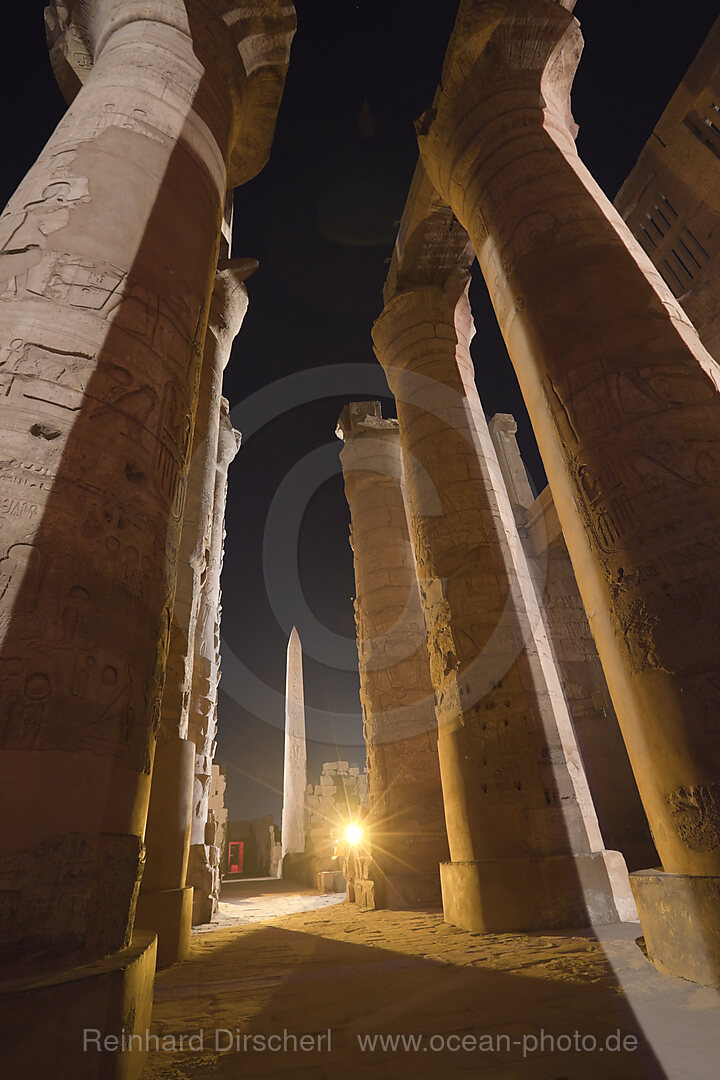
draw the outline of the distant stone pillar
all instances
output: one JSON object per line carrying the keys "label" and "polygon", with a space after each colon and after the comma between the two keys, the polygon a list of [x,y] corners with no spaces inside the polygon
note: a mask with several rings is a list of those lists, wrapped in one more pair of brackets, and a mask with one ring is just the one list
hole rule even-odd
{"label": "distant stone pillar", "polygon": [[[115,967],[102,987],[129,979],[132,963],[154,963],[148,938],[136,960],[127,954],[144,856],[143,843],[176,572],[176,553],[207,311],[216,262],[225,190],[254,176],[267,157],[294,24],[292,5],[246,5],[185,0],[65,0],[47,9],[54,69],[72,104],[0,219],[0,366],[3,456],[0,543],[0,716],[3,753],[2,819],[16,823],[3,831],[0,853],[0,932],[7,972],[32,978],[110,956]],[[117,1031],[146,1026],[152,979],[138,978],[139,999],[124,999],[116,985],[100,1026]],[[93,1066],[75,1028],[64,1045],[53,1036],[53,1052],[81,1077]],[[56,991],[72,1016],[68,995],[88,994],[100,1010],[99,993],[75,972]],[[47,1069],[47,1039],[38,1038],[37,1076]],[[33,993],[16,993],[17,1009],[33,1008]],[[37,1015],[48,1011],[46,990]]]}
{"label": "distant stone pillar", "polygon": [[293,627],[288,641],[286,667],[283,797],[281,828],[281,850],[283,861],[283,869],[286,874],[292,860],[285,866],[285,859],[289,856],[303,856],[305,849],[305,800],[307,781],[307,760],[302,649],[297,629]]}
{"label": "distant stone pillar", "polygon": [[355,612],[365,739],[367,748],[370,812],[364,823],[369,838],[359,849],[360,876],[354,883],[355,900],[361,908],[382,907],[399,908],[440,901],[439,864],[449,858],[438,760],[435,703],[428,658],[426,631],[407,516],[398,421],[383,419],[379,401],[348,404],[339,418],[337,433],[344,443],[340,456],[350,514],[356,588]]}
{"label": "distant stone pillar", "polygon": [[[562,5],[544,0],[509,0],[501,5],[463,0],[434,107],[418,122],[420,152],[430,178],[471,236],[531,417],[578,582],[651,828],[667,876],[633,881],[647,898],[639,902],[646,935],[666,896],[679,928],[689,907],[699,912],[679,951],[687,957],[712,952],[715,973],[720,967],[720,741],[715,734],[720,704],[717,643],[720,638],[720,446],[720,370],[648,258],[577,157],[568,93],[582,45],[578,23]],[[702,977],[717,981],[711,964]],[[664,929],[660,935],[671,949],[675,947]]]}
{"label": "distant stone pillar", "polygon": [[146,832],[147,859],[138,902],[136,925],[158,933],[158,967],[164,967],[185,958],[190,946],[193,889],[185,884],[189,852],[196,751],[195,743],[187,737],[196,630],[204,572],[211,543],[223,372],[229,360],[231,348],[246,313],[248,301],[244,280],[257,266],[255,260],[222,260],[216,275],[205,342],[178,559],[178,574]]}
{"label": "distant stone pillar", "polygon": [[617,919],[614,889],[622,905],[630,896],[622,856],[603,851],[597,821],[532,583],[476,389],[469,345],[475,330],[467,298],[469,274],[463,271],[452,273],[444,289],[436,285],[412,287],[390,299],[372,331],[376,349],[396,399],[409,506],[427,632],[431,676],[435,690],[439,757],[451,862],[440,867],[446,920],[469,929],[496,931],[575,925]]}
{"label": "distant stone pillar", "polygon": [[220,873],[216,823],[208,819],[208,805],[217,726],[217,695],[220,676],[220,580],[223,562],[228,469],[240,446],[240,433],[232,428],[227,399],[221,398],[216,465],[214,480],[211,542],[208,550],[195,635],[193,671],[189,713],[188,737],[195,744],[195,768],[189,856],[186,885],[194,887],[193,906],[193,925],[210,921],[218,902]]}
{"label": "distant stone pillar", "polygon": [[534,497],[516,440],[517,424],[512,414],[498,413],[493,416],[488,425],[501,472],[515,520],[518,525],[524,525],[527,515],[527,510],[533,503]]}

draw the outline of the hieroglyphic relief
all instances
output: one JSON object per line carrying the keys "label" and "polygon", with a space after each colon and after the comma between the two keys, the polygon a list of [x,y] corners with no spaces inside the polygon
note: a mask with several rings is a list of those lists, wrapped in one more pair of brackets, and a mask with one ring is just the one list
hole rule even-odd
{"label": "hieroglyphic relief", "polygon": [[[74,555],[57,550],[47,555],[33,545],[15,544],[0,562],[0,600],[2,604],[2,624],[13,618],[13,652],[0,658],[3,675],[0,685],[0,713],[4,719],[2,745],[13,749],[77,748],[81,745],[92,752],[118,754],[127,761],[141,768],[145,757],[143,734],[136,722],[145,705],[143,689],[134,685],[128,662],[118,663],[111,645],[102,645],[102,610],[96,592],[101,574],[98,567],[89,567],[80,583]],[[148,567],[136,566],[131,553],[120,569],[124,576],[117,586],[118,600],[137,604],[148,578]],[[40,596],[42,600],[42,618],[38,619]]]}
{"label": "hieroglyphic relief", "polygon": [[692,851],[710,851],[720,846],[720,782],[715,781],[707,784],[697,784],[679,788],[666,796],[666,800],[673,822],[682,841]]}
{"label": "hieroglyphic relief", "polygon": [[[636,368],[628,373],[608,372],[606,365],[599,362],[582,370],[582,384],[576,376],[544,381],[546,399],[567,458],[579,508],[588,524],[588,534],[614,587],[631,588],[661,570],[652,566],[675,552],[667,571],[676,575],[683,567],[673,567],[688,525],[684,508],[696,491],[717,489],[720,484],[720,453],[713,430],[714,383],[699,370],[692,374],[664,364]],[[613,446],[613,430],[620,430],[634,421],[645,426],[650,422],[660,426],[657,435],[640,448]],[[670,509],[677,526],[660,525],[659,508]],[[672,409],[672,424],[662,418]],[[633,556],[633,540],[637,539],[637,555]],[[703,522],[693,522],[695,533]],[[591,462],[595,460],[603,462],[598,469]],[[582,447],[577,431],[584,432]],[[645,544],[644,556],[639,545]]]}

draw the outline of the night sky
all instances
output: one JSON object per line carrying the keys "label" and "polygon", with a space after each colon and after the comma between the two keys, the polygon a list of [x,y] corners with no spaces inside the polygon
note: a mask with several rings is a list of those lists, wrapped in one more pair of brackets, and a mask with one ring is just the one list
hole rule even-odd
{"label": "night sky", "polygon": [[[236,194],[233,255],[258,257],[261,267],[248,283],[251,305],[226,374],[225,392],[244,442],[230,473],[223,597],[223,680],[220,695],[218,760],[227,764],[227,800],[232,819],[271,815],[281,818],[285,649],[290,628],[296,624],[304,647],[309,771],[312,780],[323,760],[346,759],[361,765],[364,759],[353,620],[354,580],[335,424],[346,401],[385,397],[385,415],[394,415],[382,371],[373,355],[369,329],[382,308],[382,287],[417,154],[413,122],[432,102],[458,0],[296,0],[298,26],[271,159],[262,174]],[[718,13],[715,3],[672,4],[649,0],[579,0],[575,10],[587,42],[572,92],[580,155],[608,196],[613,198]],[[0,203],[5,204],[66,108],[47,61],[41,1],[17,0],[3,14]],[[520,445],[536,488],[544,486],[544,477],[517,385],[478,271],[471,292],[477,330],[472,350],[485,413],[513,412],[518,420]]]}

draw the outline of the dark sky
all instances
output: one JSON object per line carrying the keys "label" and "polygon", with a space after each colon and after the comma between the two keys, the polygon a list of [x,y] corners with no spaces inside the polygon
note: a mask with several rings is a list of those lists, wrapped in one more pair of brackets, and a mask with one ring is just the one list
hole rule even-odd
{"label": "dark sky", "polygon": [[[370,327],[382,308],[382,287],[417,154],[412,121],[431,104],[458,0],[296,0],[298,27],[271,160],[261,175],[237,193],[233,255],[258,257],[261,269],[249,280],[250,308],[226,374],[225,391],[245,440],[230,473],[223,597],[223,680],[219,706],[220,731],[217,760],[226,762],[231,818],[281,814],[285,648],[290,628],[296,623],[304,646],[310,776],[326,761],[340,757],[361,765],[363,757],[352,603],[355,586],[334,424],[347,400],[376,398],[388,392],[371,348]],[[575,10],[587,42],[572,92],[579,153],[605,191],[612,199],[709,29],[718,8],[709,0],[683,5],[655,0],[579,0]],[[65,111],[46,56],[41,2],[24,0],[3,13],[0,202],[3,206]],[[543,474],[516,383],[478,271],[471,290],[477,333],[472,349],[485,413],[512,412],[518,417],[520,445],[537,488],[544,486]]]}

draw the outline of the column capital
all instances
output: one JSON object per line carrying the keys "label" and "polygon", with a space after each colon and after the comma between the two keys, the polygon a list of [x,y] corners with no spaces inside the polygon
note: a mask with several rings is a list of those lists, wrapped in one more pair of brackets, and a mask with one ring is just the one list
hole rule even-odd
{"label": "column capital", "polygon": [[340,457],[346,480],[351,473],[358,480],[360,474],[372,474],[376,477],[385,477],[402,484],[402,466],[398,424],[396,419],[383,419],[380,402],[351,402],[344,408],[338,420],[336,436],[344,442]]}
{"label": "column capital", "polygon": [[223,369],[227,366],[230,356],[230,348],[240,329],[248,308],[248,295],[244,282],[258,267],[258,261],[252,258],[239,258],[219,261],[209,312],[208,330],[212,332],[223,348]]}
{"label": "column capital", "polygon": [[380,402],[374,401],[366,402],[352,402],[345,406],[337,421],[336,435],[340,440],[346,443],[357,437],[367,435],[376,437],[386,435],[393,436],[398,434],[398,423],[396,419],[386,419],[382,417],[382,407]]}
{"label": "column capital", "polygon": [[515,129],[538,126],[552,127],[560,138],[573,144],[577,131],[570,109],[570,91],[583,43],[578,21],[571,15],[574,0],[462,0],[449,45],[439,87],[432,106],[416,122],[420,154],[427,173],[441,196],[448,201],[474,238],[476,232],[464,219],[460,206],[477,169],[477,161],[490,155],[495,140],[507,141],[508,123]]}
{"label": "column capital", "polygon": [[[387,303],[372,328],[372,337],[378,358],[384,367],[412,367],[415,359],[424,359],[423,351],[418,352],[412,347],[418,337],[418,327],[435,326],[434,336],[446,343],[451,343],[451,335],[468,348],[475,333],[475,329],[468,294],[472,274],[467,270],[459,268],[451,273],[444,285],[415,285],[395,294]],[[427,330],[422,330],[421,339],[426,339]],[[451,334],[438,328],[451,328]]]}
{"label": "column capital", "polygon": [[136,22],[138,35],[147,40],[152,24],[167,27],[189,38],[206,71],[215,72],[230,97],[232,117],[228,167],[229,187],[244,184],[259,172],[268,159],[288,65],[290,48],[296,27],[295,8],[289,0],[260,0],[252,5],[224,0],[51,0],[45,11],[46,30],[52,66],[60,88],[69,104],[74,99],[108,41],[116,32]]}
{"label": "column capital", "polygon": [[517,431],[517,422],[512,414],[495,413],[489,422],[489,429],[491,433],[500,432],[510,435],[515,435]]}

